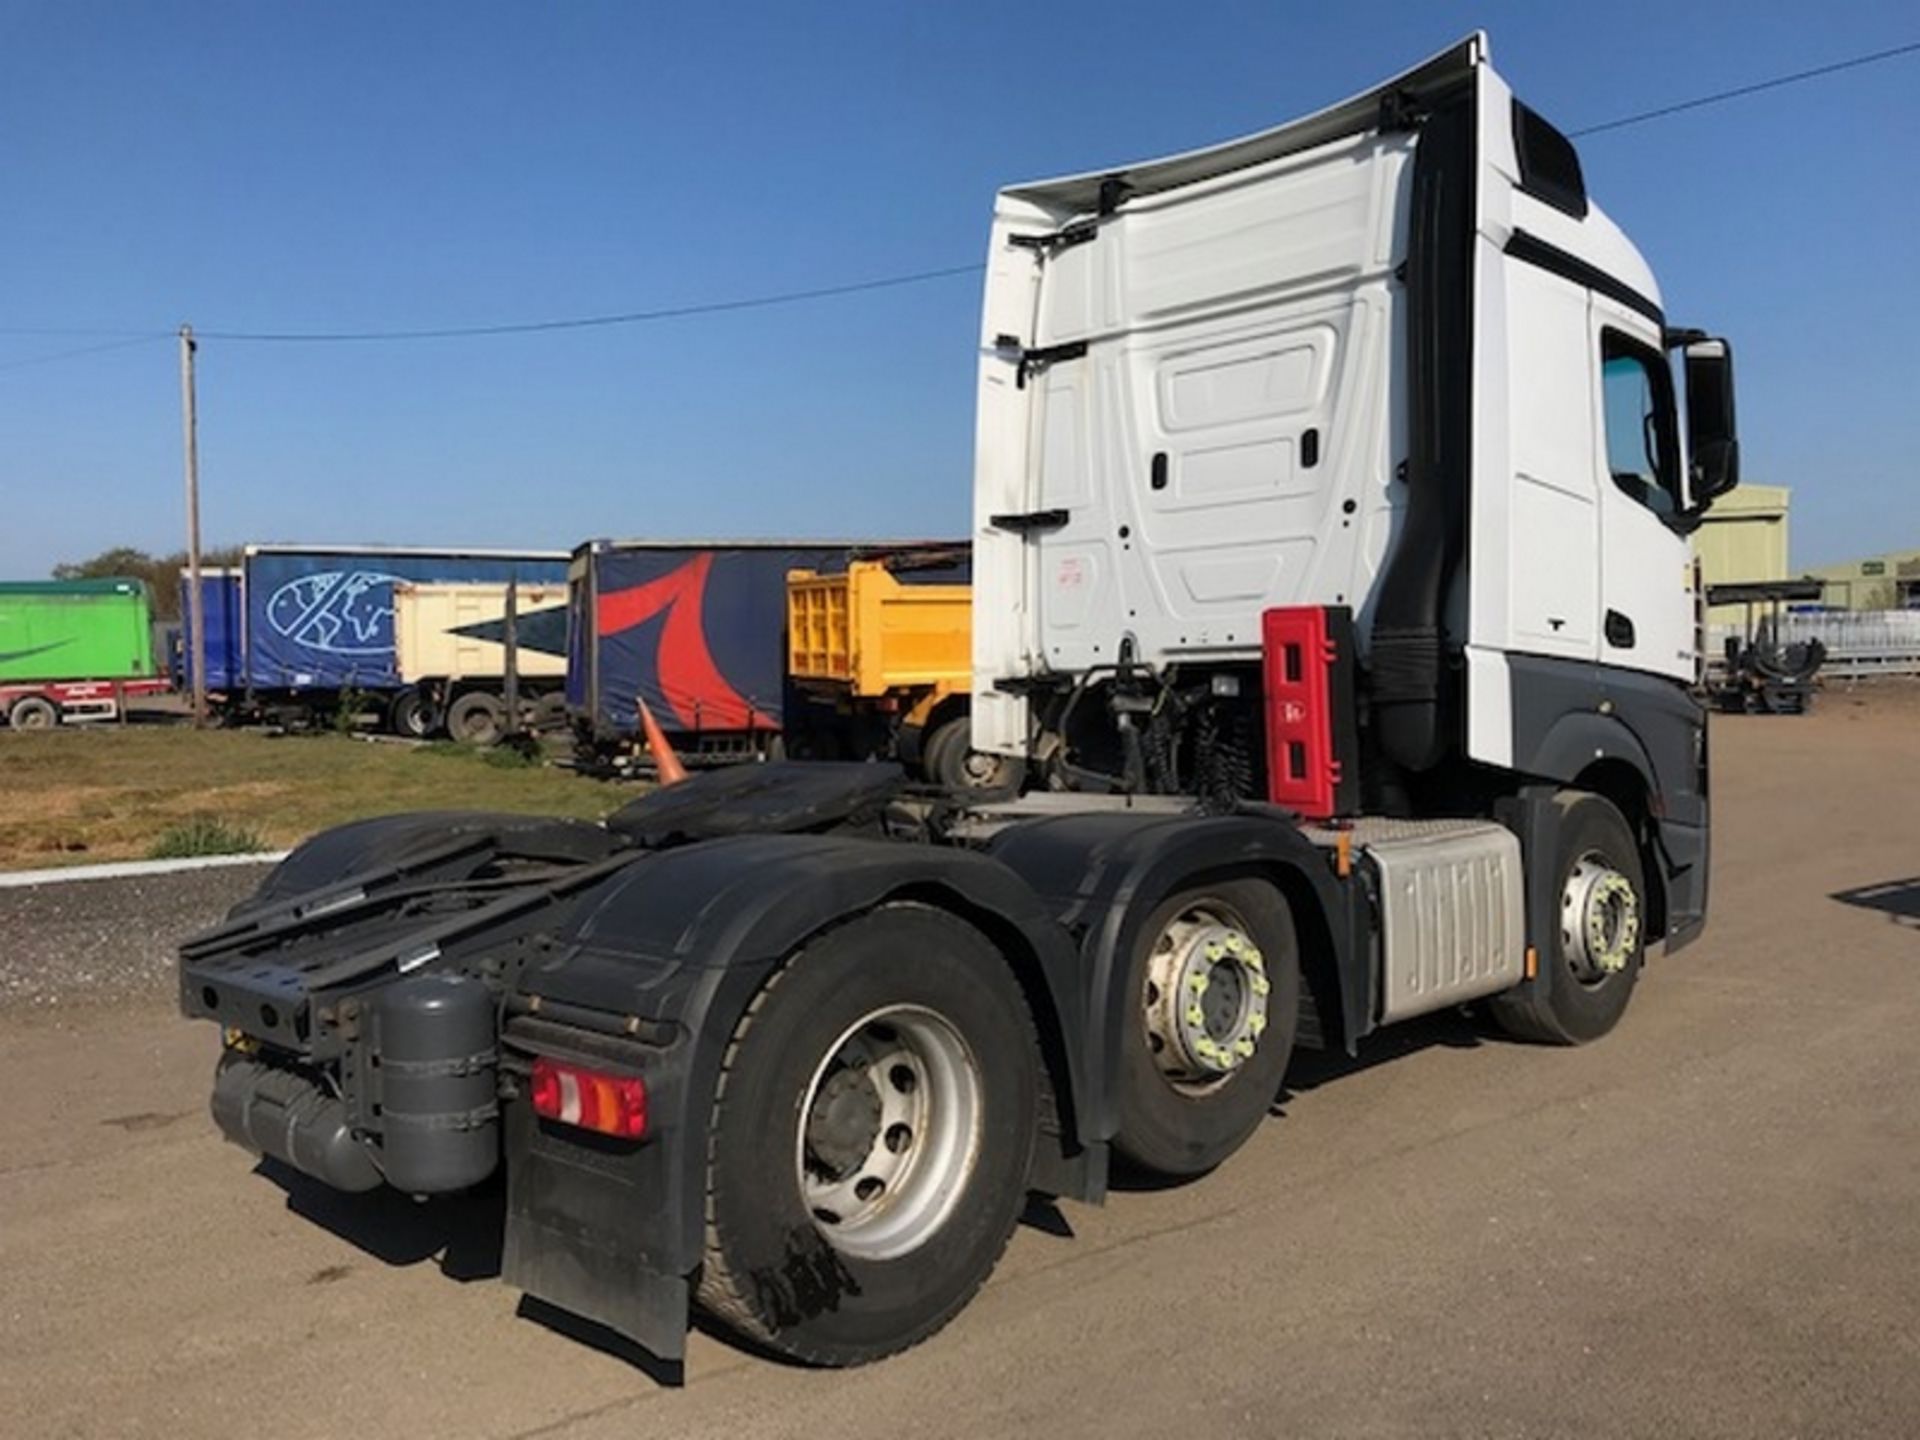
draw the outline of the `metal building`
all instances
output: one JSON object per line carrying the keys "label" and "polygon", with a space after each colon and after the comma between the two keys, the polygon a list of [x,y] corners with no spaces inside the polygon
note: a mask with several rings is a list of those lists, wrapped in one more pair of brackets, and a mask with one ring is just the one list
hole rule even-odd
{"label": "metal building", "polygon": [[[1694,535],[1694,547],[1701,564],[1703,583],[1708,586],[1788,579],[1788,531],[1789,487],[1744,484],[1716,501]],[[1734,604],[1710,608],[1708,618],[1710,625],[1735,625],[1742,619],[1743,608]]]}
{"label": "metal building", "polygon": [[1824,605],[1853,611],[1906,609],[1920,607],[1920,549],[1911,549],[1814,569],[1807,573],[1825,582]]}

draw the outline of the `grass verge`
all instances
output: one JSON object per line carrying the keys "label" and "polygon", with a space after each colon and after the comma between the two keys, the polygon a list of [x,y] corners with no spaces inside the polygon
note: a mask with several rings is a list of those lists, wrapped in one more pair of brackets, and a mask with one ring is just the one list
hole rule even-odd
{"label": "grass verge", "polygon": [[459,747],[413,747],[370,743],[330,733],[276,737],[256,732],[136,726],[61,729],[48,732],[0,732],[0,870],[286,847],[323,828],[368,816],[428,809],[495,810],[599,819],[634,793],[550,767]]}

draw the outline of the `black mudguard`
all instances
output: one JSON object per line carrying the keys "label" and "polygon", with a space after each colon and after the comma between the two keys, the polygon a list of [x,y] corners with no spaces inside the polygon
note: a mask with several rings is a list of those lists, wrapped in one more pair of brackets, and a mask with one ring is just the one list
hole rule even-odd
{"label": "black mudguard", "polygon": [[521,977],[503,1042],[522,1053],[567,1053],[638,1068],[648,1082],[648,1139],[626,1148],[534,1119],[523,1101],[506,1105],[509,1198],[503,1277],[538,1298],[611,1327],[669,1361],[683,1355],[689,1280],[703,1254],[707,1127],[726,1045],[753,996],[775,966],[812,936],[889,900],[915,900],[948,908],[986,931],[1009,957],[1028,990],[1048,1055],[1059,1132],[1055,1173],[1035,1177],[1063,1193],[1097,1199],[1105,1178],[1105,1147],[1088,1140],[1085,993],[1073,944],[1031,888],[995,859],[963,850],[828,836],[762,835],[709,840],[644,856],[582,895]]}
{"label": "black mudguard", "polygon": [[1666,918],[1665,943],[1669,953],[1696,938],[1705,924],[1709,863],[1709,812],[1706,712],[1684,687],[1668,679],[1608,667],[1567,665],[1530,659],[1526,671],[1536,703],[1516,716],[1513,767],[1522,773],[1573,786],[1596,761],[1623,762],[1637,773],[1645,793],[1653,832],[1646,879],[1660,887],[1660,908]]}
{"label": "black mudguard", "polygon": [[[1091,1134],[1107,1139],[1114,1133],[1121,1027],[1129,1022],[1130,1002],[1121,980],[1149,912],[1196,877],[1232,872],[1267,875],[1319,913],[1300,914],[1302,947],[1324,944],[1331,955],[1302,960],[1330,959],[1338,1017],[1322,1016],[1324,1042],[1352,1049],[1374,1014],[1363,899],[1359,887],[1338,880],[1325,853],[1312,844],[1289,816],[1252,814],[1213,817],[1136,813],[1066,815],[1017,825],[1001,833],[991,848],[992,855],[1044,896],[1062,926],[1079,937],[1088,979],[1089,1012],[1095,1021],[1087,1036],[1087,1069],[1092,1082],[1081,1107]],[[1325,921],[1317,937],[1311,921]]]}

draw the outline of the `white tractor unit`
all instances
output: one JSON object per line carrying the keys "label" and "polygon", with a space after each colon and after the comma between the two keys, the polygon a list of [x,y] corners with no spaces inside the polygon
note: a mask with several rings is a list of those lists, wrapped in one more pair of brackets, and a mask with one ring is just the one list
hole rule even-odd
{"label": "white tractor unit", "polygon": [[339,1188],[433,1195],[505,1180],[504,1279],[677,1361],[693,1304],[758,1345],[816,1364],[857,1364],[919,1342],[957,1313],[994,1268],[1030,1192],[1100,1202],[1114,1158],[1170,1177],[1197,1176],[1228,1159],[1270,1111],[1297,1046],[1350,1051],[1380,1026],[1471,1001],[1511,1034],[1567,1044],[1599,1039],[1621,1019],[1645,961],[1696,937],[1705,921],[1709,824],[1691,528],[1737,477],[1729,346],[1669,324],[1648,264],[1588,195],[1574,146],[1509,92],[1477,35],[1359,98],[1218,148],[1002,190],[992,226],[979,364],[971,740],[1025,784],[951,793],[883,764],[773,763],[709,772],[640,798],[602,824],[471,814],[389,817],[322,834],[298,849],[224,925],[181,947],[181,1006],[226,1028],[212,1108],[231,1139]]}

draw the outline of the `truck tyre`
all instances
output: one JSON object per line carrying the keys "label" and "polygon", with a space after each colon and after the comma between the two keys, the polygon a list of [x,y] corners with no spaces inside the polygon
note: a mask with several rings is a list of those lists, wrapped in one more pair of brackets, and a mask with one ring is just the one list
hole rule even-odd
{"label": "truck tyre", "polygon": [[409,687],[397,693],[390,704],[387,717],[388,727],[392,733],[406,738],[423,739],[433,730],[437,721],[432,705],[417,688]]}
{"label": "truck tyre", "polygon": [[1618,809],[1603,796],[1567,789],[1554,797],[1561,814],[1552,860],[1560,922],[1551,938],[1541,942],[1537,976],[1488,1002],[1497,1025],[1517,1038],[1567,1046],[1595,1040],[1611,1031],[1624,1013],[1643,965],[1647,907],[1642,862],[1632,831]]}
{"label": "truck tyre", "polygon": [[1169,898],[1149,916],[1128,967],[1119,1051],[1119,1128],[1113,1146],[1133,1164],[1170,1177],[1192,1177],[1218,1166],[1246,1141],[1277,1099],[1296,1036],[1301,981],[1296,929],[1286,899],[1262,879],[1238,878],[1192,886]]}
{"label": "truck tyre", "polygon": [[498,698],[486,692],[470,691],[456,698],[447,709],[446,726],[450,738],[458,742],[487,747],[498,744],[507,731],[505,706]]}
{"label": "truck tyre", "polygon": [[953,792],[1003,792],[1016,788],[1024,772],[1024,765],[1017,759],[974,750],[972,746],[970,718],[964,715],[947,720],[934,729],[922,747],[923,768],[931,781]]}
{"label": "truck tyre", "polygon": [[840,737],[833,730],[823,727],[800,728],[789,735],[779,737],[785,753],[780,758],[802,761],[834,761],[844,758]]}
{"label": "truck tyre", "polygon": [[60,722],[59,710],[50,700],[38,695],[29,695],[17,699],[10,708],[8,716],[9,724],[16,730],[43,730],[55,727]]}
{"label": "truck tyre", "polygon": [[697,1295],[706,1311],[750,1341],[807,1364],[858,1365],[906,1349],[939,1330],[969,1301],[1002,1255],[1023,1204],[1034,1144],[1039,1060],[1033,1026],[1019,985],[999,951],[976,929],[933,907],[896,903],[828,932],[788,959],[763,987],[734,1031],[718,1082],[708,1135],[705,1252]]}

